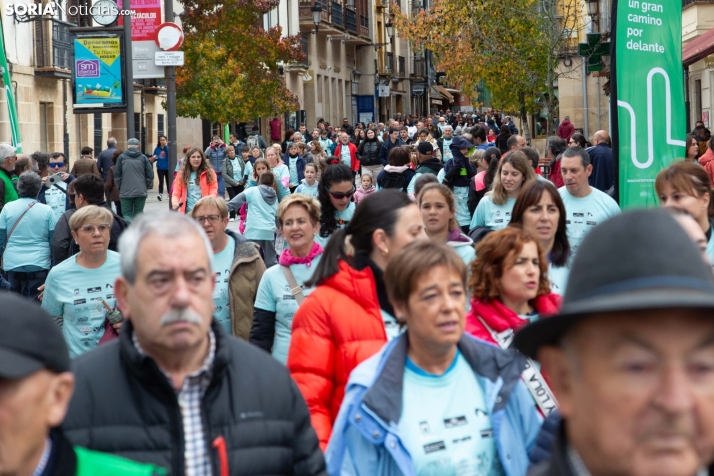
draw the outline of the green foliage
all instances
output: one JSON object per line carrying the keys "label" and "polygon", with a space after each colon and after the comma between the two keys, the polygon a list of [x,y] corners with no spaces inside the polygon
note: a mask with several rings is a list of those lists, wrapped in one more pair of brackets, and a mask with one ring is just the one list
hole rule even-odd
{"label": "green foliage", "polygon": [[261,116],[265,117],[299,108],[297,98],[287,90],[278,69],[280,63],[289,64],[303,59],[299,36],[281,38],[281,27],[275,27],[266,31],[262,27],[262,15],[278,6],[280,0],[233,0],[225,3],[221,0],[180,0],[184,7],[182,18],[185,35],[183,50],[185,54],[185,65],[176,69],[177,99],[177,114],[184,117],[200,117],[214,122],[245,121]]}

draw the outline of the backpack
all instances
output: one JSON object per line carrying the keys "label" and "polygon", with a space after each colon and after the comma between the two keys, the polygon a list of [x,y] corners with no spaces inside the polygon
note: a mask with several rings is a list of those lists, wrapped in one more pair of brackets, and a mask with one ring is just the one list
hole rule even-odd
{"label": "backpack", "polygon": [[381,189],[386,189],[390,188],[405,191],[408,184],[404,173],[392,172],[388,172],[384,171],[381,180],[377,181]]}
{"label": "backpack", "polygon": [[251,150],[255,147],[261,148],[260,147],[260,145],[257,133],[249,136],[246,140],[246,144],[249,148]]}

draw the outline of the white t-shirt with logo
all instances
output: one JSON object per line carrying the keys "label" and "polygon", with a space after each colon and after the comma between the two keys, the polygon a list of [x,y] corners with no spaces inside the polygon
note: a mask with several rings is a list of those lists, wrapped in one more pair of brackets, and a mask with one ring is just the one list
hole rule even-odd
{"label": "white t-shirt with logo", "polygon": [[513,208],[517,199],[509,197],[504,204],[498,205],[493,202],[493,195],[486,195],[480,201],[475,211],[470,226],[470,230],[479,227],[486,227],[495,231],[507,227],[511,220]]}
{"label": "white t-shirt with logo", "polygon": [[[52,208],[53,211],[57,220],[63,215],[66,210],[67,194],[62,191],[67,191],[67,183],[61,181],[49,188],[45,192],[45,203]],[[57,189],[59,186],[62,190]]]}

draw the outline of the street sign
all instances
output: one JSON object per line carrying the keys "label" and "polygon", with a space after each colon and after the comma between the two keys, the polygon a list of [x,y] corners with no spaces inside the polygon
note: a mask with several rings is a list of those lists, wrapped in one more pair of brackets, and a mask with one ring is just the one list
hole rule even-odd
{"label": "street sign", "polygon": [[425,92],[425,86],[423,85],[416,85],[412,86],[412,95],[415,96],[423,96]]}
{"label": "street sign", "polygon": [[184,51],[161,51],[155,53],[155,66],[184,66]]}
{"label": "street sign", "polygon": [[181,46],[184,39],[184,35],[180,26],[171,22],[165,22],[156,29],[156,36],[155,40],[160,49],[166,51],[177,51]]}
{"label": "street sign", "polygon": [[379,85],[378,86],[378,97],[390,97],[390,88],[389,83],[385,85],[381,84]]}

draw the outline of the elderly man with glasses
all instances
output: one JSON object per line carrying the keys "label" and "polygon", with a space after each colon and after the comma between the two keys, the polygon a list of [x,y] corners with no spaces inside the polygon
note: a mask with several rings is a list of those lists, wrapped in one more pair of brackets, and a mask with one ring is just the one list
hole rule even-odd
{"label": "elderly man with glasses", "polygon": [[229,213],[226,203],[222,198],[204,197],[198,201],[192,210],[191,215],[203,229],[211,243],[216,277],[213,298],[215,306],[214,316],[227,333],[240,337],[248,341],[253,313],[253,304],[256,298],[258,285],[266,268],[260,254],[258,245],[248,240],[242,235],[227,229],[229,221]]}

